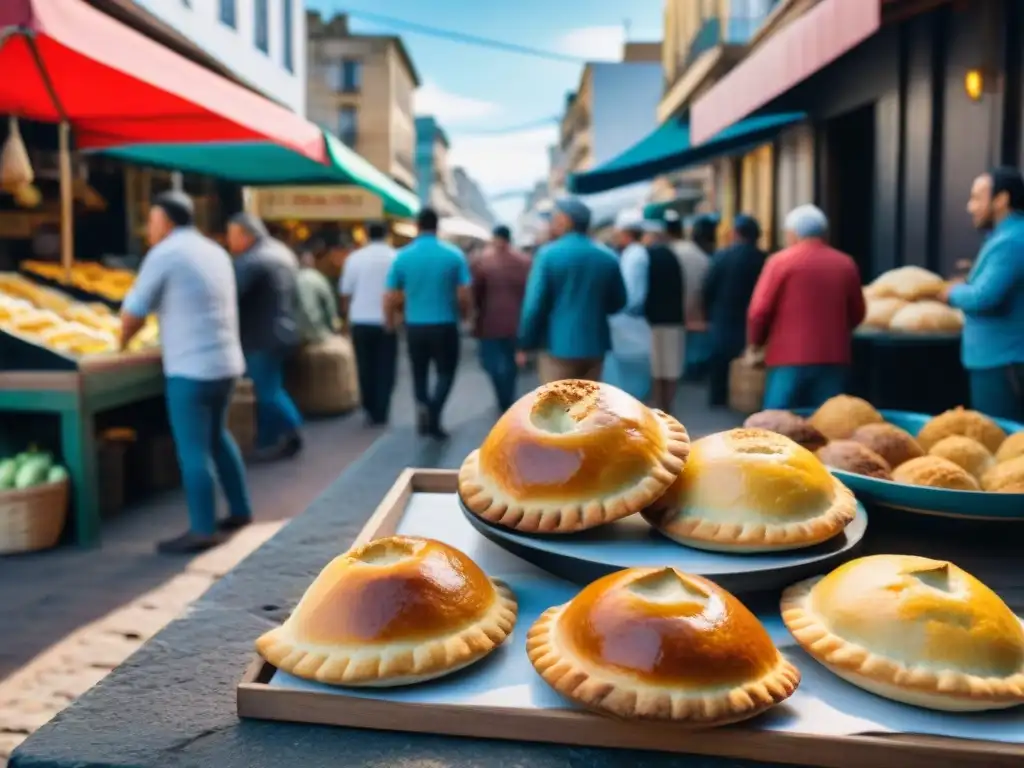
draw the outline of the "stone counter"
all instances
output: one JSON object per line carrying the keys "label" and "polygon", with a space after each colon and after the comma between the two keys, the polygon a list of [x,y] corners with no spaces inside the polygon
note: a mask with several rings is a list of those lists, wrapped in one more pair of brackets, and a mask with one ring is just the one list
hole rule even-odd
{"label": "stone counter", "polygon": [[[448,446],[423,443],[409,432],[397,432],[380,439],[321,498],[217,584],[183,616],[172,623],[106,679],[33,736],[13,755],[12,768],[96,768],[104,765],[143,768],[293,768],[346,767],[363,768],[612,768],[628,764],[636,768],[754,768],[752,763],[723,759],[577,748],[519,742],[505,742],[238,720],[234,690],[253,654],[253,639],[283,619],[324,564],[346,549],[402,469],[411,466],[455,468],[484,435],[490,422],[481,421],[463,425]],[[990,555],[992,544],[979,545],[960,564],[970,569]],[[993,583],[1019,610],[1024,593],[1005,583]],[[726,423],[690,426],[697,435],[730,426]],[[734,417],[705,414],[702,421]]]}

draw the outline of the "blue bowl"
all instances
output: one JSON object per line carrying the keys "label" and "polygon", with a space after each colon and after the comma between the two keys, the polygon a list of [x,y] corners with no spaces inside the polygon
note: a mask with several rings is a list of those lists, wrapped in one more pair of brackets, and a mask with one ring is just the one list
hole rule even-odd
{"label": "blue bowl", "polygon": [[[865,476],[831,468],[831,472],[853,491],[862,502],[915,513],[964,519],[987,520],[1024,520],[1024,494],[998,493],[952,490],[909,485]],[[886,421],[915,435],[933,416],[906,411],[880,410]],[[993,419],[1009,434],[1024,430],[1024,425],[1001,419]],[[814,412],[808,409],[795,409],[795,413],[806,416]]]}

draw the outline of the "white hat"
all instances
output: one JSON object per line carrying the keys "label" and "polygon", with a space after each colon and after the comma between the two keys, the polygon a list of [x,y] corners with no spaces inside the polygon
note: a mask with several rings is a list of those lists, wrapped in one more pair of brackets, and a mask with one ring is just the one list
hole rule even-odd
{"label": "white hat", "polygon": [[638,209],[624,209],[617,214],[614,224],[615,229],[621,231],[642,231],[644,227],[644,219],[642,211]]}

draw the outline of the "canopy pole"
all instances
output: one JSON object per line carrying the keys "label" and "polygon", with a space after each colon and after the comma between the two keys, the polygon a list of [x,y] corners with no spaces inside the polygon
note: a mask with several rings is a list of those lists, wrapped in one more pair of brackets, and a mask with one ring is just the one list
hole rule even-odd
{"label": "canopy pole", "polygon": [[74,259],[73,198],[73,186],[70,141],[70,124],[66,121],[62,121],[59,125],[59,161],[61,216],[61,263],[63,268],[64,280],[67,285],[71,284],[72,266]]}

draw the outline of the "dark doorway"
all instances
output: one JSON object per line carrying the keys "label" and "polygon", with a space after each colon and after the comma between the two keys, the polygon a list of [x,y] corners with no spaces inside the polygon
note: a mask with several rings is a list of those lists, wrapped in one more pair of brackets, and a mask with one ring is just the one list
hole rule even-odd
{"label": "dark doorway", "polygon": [[856,260],[863,279],[867,280],[876,273],[872,259],[875,144],[875,108],[872,104],[838,116],[826,124],[824,196],[825,210],[830,222],[830,241],[834,247],[848,254]]}

